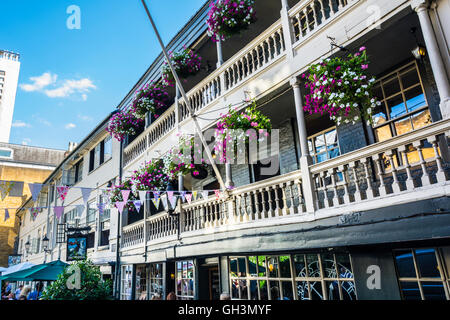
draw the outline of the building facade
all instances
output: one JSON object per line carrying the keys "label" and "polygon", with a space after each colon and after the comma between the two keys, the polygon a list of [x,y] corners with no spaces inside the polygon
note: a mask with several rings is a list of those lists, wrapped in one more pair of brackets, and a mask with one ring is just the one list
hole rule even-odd
{"label": "building facade", "polygon": [[0,129],[0,142],[7,143],[9,142],[10,132],[12,124],[15,101],[20,68],[19,54],[14,53],[0,49]]}
{"label": "building facade", "polygon": [[[66,151],[62,150],[57,150],[27,146],[16,145],[4,143],[0,143],[0,182],[4,181],[13,182],[14,184],[10,192],[2,199],[0,199],[0,210],[1,214],[0,219],[0,266],[8,266],[8,256],[12,254],[15,246],[16,237],[19,230],[19,221],[16,217],[16,211],[31,195],[27,183],[42,183],[64,158]],[[9,213],[9,218],[5,217],[5,207]]]}
{"label": "building facade", "polygon": [[[189,102],[180,96],[178,88],[168,90],[173,103],[156,118],[149,114],[144,126],[136,136],[128,137],[121,147],[113,140],[112,162],[116,171],[98,169],[98,175],[81,182],[88,186],[103,185],[112,179],[128,177],[146,161],[159,158],[178,142],[179,133],[194,134],[195,128],[187,103],[193,108],[202,130],[214,128],[221,113],[251,97],[279,132],[279,150],[256,164],[237,164],[217,165],[228,187],[234,186],[222,197],[199,197],[191,203],[179,203],[174,212],[167,212],[149,202],[138,213],[111,209],[112,225],[117,225],[118,234],[110,230],[108,253],[103,253],[98,241],[102,229],[97,219],[92,259],[112,253],[115,249],[115,297],[125,300],[163,296],[173,291],[179,299],[217,299],[221,292],[229,292],[233,299],[272,300],[450,299],[450,223],[448,134],[450,122],[448,41],[450,34],[446,17],[449,11],[449,1],[401,0],[292,0],[270,1],[255,0],[258,20],[239,35],[217,44],[208,37],[205,22],[209,8],[208,1],[167,46],[169,50],[176,51],[187,45],[204,58],[201,72],[183,83]],[[377,79],[375,91],[381,105],[377,107],[372,126],[359,121],[337,125],[326,116],[306,114],[303,110],[305,83],[301,76],[314,62],[359,51],[362,46],[367,47],[371,63],[369,70]],[[210,167],[201,180],[187,175],[179,179],[179,190],[215,190],[221,187]],[[160,54],[118,107],[123,110],[130,105],[136,91],[148,82],[160,80],[163,58]],[[279,164],[279,171],[266,174],[270,159]],[[56,228],[50,211],[46,217],[48,230]],[[105,135],[104,130],[92,133],[98,143]],[[21,229],[21,240],[37,231]],[[84,147],[86,157],[94,148],[94,144]],[[426,53],[415,57],[418,48],[426,48]]]}

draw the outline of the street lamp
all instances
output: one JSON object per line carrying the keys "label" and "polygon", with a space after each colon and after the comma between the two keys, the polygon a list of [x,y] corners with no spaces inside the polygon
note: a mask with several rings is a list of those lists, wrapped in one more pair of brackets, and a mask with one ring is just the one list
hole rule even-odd
{"label": "street lamp", "polygon": [[49,252],[51,250],[48,250],[49,242],[49,240],[46,235],[45,235],[43,239],[42,240],[42,245],[43,249],[45,252]]}
{"label": "street lamp", "polygon": [[29,239],[25,244],[25,248],[27,255],[30,251],[30,247],[31,245],[29,241]]}

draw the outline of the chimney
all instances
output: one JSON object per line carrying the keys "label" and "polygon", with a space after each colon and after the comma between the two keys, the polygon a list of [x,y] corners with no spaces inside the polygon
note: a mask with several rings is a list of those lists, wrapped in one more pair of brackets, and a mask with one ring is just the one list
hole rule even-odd
{"label": "chimney", "polygon": [[68,151],[69,153],[73,151],[77,146],[77,143],[73,142],[69,142]]}

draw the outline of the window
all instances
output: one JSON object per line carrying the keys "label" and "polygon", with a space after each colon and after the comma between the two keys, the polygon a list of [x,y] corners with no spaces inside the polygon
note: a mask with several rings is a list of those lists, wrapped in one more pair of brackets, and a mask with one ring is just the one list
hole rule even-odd
{"label": "window", "polygon": [[74,168],[75,172],[75,181],[73,182],[77,183],[81,181],[83,176],[83,159],[76,164]]}
{"label": "window", "polygon": [[381,103],[373,112],[373,126],[375,136],[378,142],[386,140],[394,136],[400,135],[425,126],[432,122],[422,82],[416,61],[414,61],[399,69],[385,76],[379,80],[374,88],[374,92],[376,96]]}
{"label": "window", "polygon": [[356,293],[349,253],[335,253],[315,254],[310,253],[289,255],[233,257],[229,259],[232,298],[246,300],[356,300]]}
{"label": "window", "polygon": [[131,265],[124,265],[126,266],[122,266],[121,282],[121,289],[120,300],[132,300],[132,286],[133,270],[133,266]]}
{"label": "window", "polygon": [[155,294],[158,294],[162,299],[164,290],[163,287],[163,264],[151,264],[150,266],[149,279],[149,296],[150,300]]}
{"label": "window", "polygon": [[93,200],[88,203],[88,205],[86,221],[87,224],[90,224],[95,222],[97,210],[96,204],[96,200]]}
{"label": "window", "polygon": [[136,273],[135,286],[136,284],[135,293],[135,300],[147,300],[147,266],[145,265],[138,265],[136,268]]}
{"label": "window", "polygon": [[194,265],[192,260],[187,261],[176,261],[176,275],[177,279],[176,283],[177,289],[177,300],[194,300]]}
{"label": "window", "polygon": [[441,249],[437,248],[426,248],[424,249],[414,249],[398,250],[394,251],[395,260],[402,299],[407,300],[449,300],[449,289],[450,281],[448,269],[444,269],[444,262],[443,258],[445,252],[450,253],[445,248]]}
{"label": "window", "polygon": [[106,139],[101,142],[93,149],[90,152],[89,172],[90,172],[94,170],[107,161],[112,158],[112,140],[110,136],[109,135]]}
{"label": "window", "polygon": [[70,225],[74,225],[76,224],[76,220],[78,217],[78,211],[77,209],[73,209],[65,214],[65,222]]}
{"label": "window", "polygon": [[5,149],[1,148],[0,151],[0,159],[12,159],[13,157],[13,150],[9,149]]}
{"label": "window", "polygon": [[314,163],[319,163],[327,160],[332,159],[340,155],[340,151],[338,141],[337,131],[335,127],[328,129],[308,138],[308,143],[309,151]]}

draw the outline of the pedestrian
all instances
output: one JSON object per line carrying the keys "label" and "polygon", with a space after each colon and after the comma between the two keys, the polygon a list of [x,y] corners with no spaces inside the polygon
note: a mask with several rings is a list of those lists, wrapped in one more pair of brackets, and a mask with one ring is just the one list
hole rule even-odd
{"label": "pedestrian", "polygon": [[174,292],[170,292],[167,296],[166,300],[177,300],[177,298]]}
{"label": "pedestrian", "polygon": [[40,282],[38,283],[37,283],[34,290],[28,294],[27,299],[30,300],[38,300],[41,294],[41,288],[42,286]]}
{"label": "pedestrian", "polygon": [[28,286],[25,286],[22,290],[20,294],[19,300],[27,300],[27,298],[29,294],[31,291],[31,286],[27,285]]}
{"label": "pedestrian", "polygon": [[155,293],[152,297],[151,300],[161,300],[161,295],[159,293]]}
{"label": "pedestrian", "polygon": [[229,293],[222,293],[220,296],[220,300],[231,300],[231,297]]}
{"label": "pedestrian", "polygon": [[21,292],[23,288],[23,285],[22,284],[16,289],[15,294],[15,300],[19,300]]}

